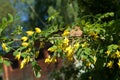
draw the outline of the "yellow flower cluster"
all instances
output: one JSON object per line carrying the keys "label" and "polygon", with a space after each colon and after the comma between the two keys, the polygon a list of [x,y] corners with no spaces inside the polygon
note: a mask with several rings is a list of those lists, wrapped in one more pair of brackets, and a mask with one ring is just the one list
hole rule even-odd
{"label": "yellow flower cluster", "polygon": [[120,58],[120,51],[116,50],[115,52],[110,52],[109,50],[105,52],[107,55],[108,57],[111,53],[111,57],[114,58]]}
{"label": "yellow flower cluster", "polygon": [[45,60],[45,63],[49,63],[48,64],[57,62],[55,55],[54,57],[52,57],[48,56]]}
{"label": "yellow flower cluster", "polygon": [[40,52],[38,51],[36,51],[35,54],[35,58],[38,58]]}
{"label": "yellow flower cluster", "polygon": [[28,36],[31,36],[35,33],[41,33],[41,29],[37,27],[35,28],[35,32],[31,30],[27,31],[26,32]]}
{"label": "yellow flower cluster", "polygon": [[67,59],[71,61],[73,60],[73,47],[71,45],[69,46],[65,49]]}
{"label": "yellow flower cluster", "polygon": [[9,50],[8,49],[6,43],[2,43],[2,49],[5,51]]}
{"label": "yellow flower cluster", "polygon": [[98,34],[94,32],[90,32],[90,36],[94,37],[93,38],[93,40],[97,40],[99,38]]}
{"label": "yellow flower cluster", "polygon": [[24,42],[23,41],[22,46],[26,47],[30,44],[28,42]]}
{"label": "yellow flower cluster", "polygon": [[22,42],[22,46],[23,46],[27,47],[29,44],[30,43],[26,42],[28,39],[27,35],[28,36],[31,36],[35,33],[40,33],[41,31],[41,29],[37,27],[35,28],[35,32],[30,30],[28,31],[26,31],[27,36],[24,36],[20,39],[24,42]]}
{"label": "yellow flower cluster", "polygon": [[63,41],[63,45],[67,45],[66,46],[69,44],[69,40],[66,36],[65,39]]}
{"label": "yellow flower cluster", "polygon": [[62,35],[63,36],[68,36],[70,32],[67,30],[65,30]]}
{"label": "yellow flower cluster", "polygon": [[107,64],[107,66],[108,68],[112,68],[113,64],[113,61],[109,61]]}
{"label": "yellow flower cluster", "polygon": [[85,42],[82,44],[81,43],[83,49],[85,47],[89,44],[86,42]]}
{"label": "yellow flower cluster", "polygon": [[[27,47],[30,45],[28,38],[29,38],[29,37],[34,35],[34,33],[40,33],[41,31],[41,29],[37,27],[36,26],[35,31],[29,30],[30,31],[26,31],[27,36],[24,36],[21,38],[22,42],[22,46]],[[20,65],[21,70],[30,60],[30,56],[27,56],[27,57],[23,59]],[[18,53],[15,57],[15,59],[19,60],[21,56],[21,53]],[[24,52],[29,53],[31,50],[31,48],[29,48]],[[39,51],[36,51],[35,56],[37,58],[39,54]],[[28,41],[28,42],[27,43],[27,41]]]}
{"label": "yellow flower cluster", "polygon": [[50,47],[48,50],[48,51],[53,52],[55,52],[57,50],[57,46],[52,46],[54,47]]}
{"label": "yellow flower cluster", "polygon": [[30,57],[28,55],[28,57],[23,59],[20,65],[20,69],[24,68],[25,65],[30,61]]}
{"label": "yellow flower cluster", "polygon": [[36,33],[40,33],[41,31],[41,29],[37,27],[36,26],[35,31]]}
{"label": "yellow flower cluster", "polygon": [[26,32],[28,36],[32,36],[34,33],[34,31],[26,31]]}
{"label": "yellow flower cluster", "polygon": [[88,67],[92,66],[91,65],[91,62],[87,62],[86,65]]}
{"label": "yellow flower cluster", "polygon": [[115,53],[116,57],[119,58],[120,58],[120,51],[117,50]]}
{"label": "yellow flower cluster", "polygon": [[28,39],[29,38],[25,36],[20,39],[23,41],[27,41]]}
{"label": "yellow flower cluster", "polygon": [[79,43],[75,43],[73,46],[73,47],[70,45],[66,47],[63,51],[64,51],[68,60],[71,61],[73,60],[73,56],[75,52],[75,50],[79,47]]}
{"label": "yellow flower cluster", "polygon": [[15,59],[20,60],[21,55],[20,51],[15,57]]}
{"label": "yellow flower cluster", "polygon": [[104,53],[108,55],[106,56],[109,56],[111,52],[110,51],[107,51]]}

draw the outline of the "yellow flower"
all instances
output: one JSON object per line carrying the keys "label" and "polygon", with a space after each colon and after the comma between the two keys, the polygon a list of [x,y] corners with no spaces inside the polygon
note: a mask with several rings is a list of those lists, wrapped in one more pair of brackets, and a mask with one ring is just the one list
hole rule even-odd
{"label": "yellow flower", "polygon": [[55,56],[51,58],[51,63],[53,63],[57,62],[56,57]]}
{"label": "yellow flower", "polygon": [[76,49],[79,47],[79,43],[75,43],[74,46],[75,50]]}
{"label": "yellow flower", "polygon": [[29,44],[30,43],[24,42],[23,41],[22,46],[27,47]]}
{"label": "yellow flower", "polygon": [[94,55],[93,60],[94,60],[94,64],[95,64],[97,59]]}
{"label": "yellow flower", "polygon": [[85,42],[82,44],[82,48],[86,47],[88,45],[87,42]]}
{"label": "yellow flower", "polygon": [[55,52],[57,48],[57,46],[53,46],[49,48],[48,51],[53,52]]}
{"label": "yellow flower", "polygon": [[91,65],[91,62],[87,62],[86,65],[88,67],[92,66]]}
{"label": "yellow flower", "polygon": [[107,67],[110,68],[112,68],[113,64],[112,60],[111,62],[110,60],[108,64],[107,62]]}
{"label": "yellow flower", "polygon": [[29,63],[30,59],[30,56],[27,56],[26,61],[26,63]]}
{"label": "yellow flower", "polygon": [[68,51],[72,50],[72,46],[71,45],[69,46],[65,49],[65,52],[70,52]]}
{"label": "yellow flower", "polygon": [[73,56],[74,52],[73,54],[73,49],[71,45],[69,46],[65,49],[67,59],[70,61],[74,60],[73,59]]}
{"label": "yellow flower", "polygon": [[20,39],[23,41],[27,41],[28,39],[29,38],[25,36]]}
{"label": "yellow flower", "polygon": [[47,64],[52,63],[58,62],[57,61],[55,56],[51,58],[49,55],[45,60],[45,63],[49,63]]}
{"label": "yellow flower", "polygon": [[68,57],[66,58],[70,61],[73,61],[73,57]]}
{"label": "yellow flower", "polygon": [[38,51],[36,51],[35,56],[35,58],[38,58],[40,52]]}
{"label": "yellow flower", "polygon": [[49,63],[47,64],[51,63],[51,57],[49,56],[45,59],[45,63]]}
{"label": "yellow flower", "polygon": [[15,59],[20,60],[21,55],[20,51],[15,57]]}
{"label": "yellow flower", "polygon": [[94,40],[97,40],[98,36],[99,37],[97,33],[93,32],[90,32],[90,36],[92,36]]}
{"label": "yellow flower", "polygon": [[31,48],[29,48],[24,52],[29,53],[31,50]]}
{"label": "yellow flower", "polygon": [[70,44],[69,43],[69,40],[66,36],[64,40],[63,39],[63,44],[66,45]]}
{"label": "yellow flower", "polygon": [[41,29],[37,27],[36,26],[35,31],[36,33],[40,33],[41,31]]}
{"label": "yellow flower", "polygon": [[62,36],[66,36],[69,35],[70,32],[67,30],[65,30],[62,35]]}
{"label": "yellow flower", "polygon": [[2,43],[2,49],[5,51],[9,50],[8,49],[5,43]]}
{"label": "yellow flower", "polygon": [[31,36],[35,33],[32,31],[26,31],[26,32],[28,36]]}
{"label": "yellow flower", "polygon": [[120,52],[117,50],[115,53],[118,59],[120,56]]}
{"label": "yellow flower", "polygon": [[110,52],[111,51],[108,51],[104,52],[108,55],[106,56],[109,56]]}
{"label": "yellow flower", "polygon": [[67,57],[73,57],[73,50],[71,48],[67,53]]}
{"label": "yellow flower", "polygon": [[118,65],[120,69],[120,59],[117,64],[118,64]]}
{"label": "yellow flower", "polygon": [[21,63],[20,65],[20,69],[22,69],[25,65],[27,63],[27,59],[25,58],[24,58]]}

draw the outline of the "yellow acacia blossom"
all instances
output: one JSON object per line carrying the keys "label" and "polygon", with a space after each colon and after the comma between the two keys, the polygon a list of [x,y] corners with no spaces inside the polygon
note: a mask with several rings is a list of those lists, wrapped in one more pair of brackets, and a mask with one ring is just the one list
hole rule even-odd
{"label": "yellow acacia blossom", "polygon": [[74,44],[74,48],[77,49],[79,47],[79,43],[78,42]]}
{"label": "yellow acacia blossom", "polygon": [[120,52],[117,50],[115,53],[118,59],[120,56]]}
{"label": "yellow acacia blossom", "polygon": [[21,63],[20,65],[20,69],[21,69],[25,66],[27,62],[27,58],[24,58]]}
{"label": "yellow acacia blossom", "polygon": [[45,63],[49,63],[47,64],[52,63],[58,62],[57,61],[55,56],[53,57],[48,56],[45,60]]}
{"label": "yellow acacia blossom", "polygon": [[70,61],[73,61],[73,57],[68,57],[66,58]]}
{"label": "yellow acacia blossom", "polygon": [[113,61],[109,61],[107,64],[107,66],[108,68],[112,68],[113,64]]}
{"label": "yellow acacia blossom", "polygon": [[68,45],[69,44],[69,40],[66,36],[65,39],[63,41],[63,45]]}
{"label": "yellow acacia blossom", "polygon": [[30,56],[27,56],[26,59],[26,63],[29,63],[30,59]]}
{"label": "yellow acacia blossom", "polygon": [[32,31],[26,31],[26,32],[28,36],[31,36],[35,33]]}
{"label": "yellow acacia blossom", "polygon": [[29,44],[30,43],[24,42],[23,41],[22,46],[27,47]]}
{"label": "yellow acacia blossom", "polygon": [[69,46],[65,49],[66,56],[69,61],[72,61],[73,60],[73,56],[74,52],[73,54],[73,49],[71,45]]}
{"label": "yellow acacia blossom", "polygon": [[24,52],[29,53],[31,50],[31,48],[29,48]]}
{"label": "yellow acacia blossom", "polygon": [[118,62],[119,63],[117,63],[120,69],[120,58]]}
{"label": "yellow acacia blossom", "polygon": [[45,63],[51,63],[51,57],[49,56],[45,59]]}
{"label": "yellow acacia blossom", "polygon": [[104,53],[108,54],[106,55],[109,56],[111,52],[109,50]]}
{"label": "yellow acacia blossom", "polygon": [[69,45],[65,50],[65,52],[72,53],[73,49],[71,45]]}
{"label": "yellow acacia blossom", "polygon": [[20,39],[23,41],[27,41],[28,39],[29,38],[25,36]]}
{"label": "yellow acacia blossom", "polygon": [[67,30],[65,30],[62,35],[63,36],[68,36],[70,32]]}
{"label": "yellow acacia blossom", "polygon": [[88,67],[92,66],[91,65],[91,62],[87,62],[86,65]]}
{"label": "yellow acacia blossom", "polygon": [[15,57],[15,59],[20,60],[21,55],[20,51]]}
{"label": "yellow acacia blossom", "polygon": [[35,31],[36,33],[40,33],[41,31],[41,29],[37,27],[36,26]]}
{"label": "yellow acacia blossom", "polygon": [[93,58],[94,62],[95,65],[97,59],[95,55]]}
{"label": "yellow acacia blossom", "polygon": [[82,44],[82,48],[86,47],[88,45],[87,42],[85,42]]}
{"label": "yellow acacia blossom", "polygon": [[57,62],[57,60],[55,56],[51,58],[51,63],[53,63]]}
{"label": "yellow acacia blossom", "polygon": [[94,40],[97,40],[99,38],[98,34],[94,32],[90,32],[90,36],[92,36]]}
{"label": "yellow acacia blossom", "polygon": [[5,51],[9,50],[8,49],[6,43],[2,43],[2,49]]}
{"label": "yellow acacia blossom", "polygon": [[40,52],[38,51],[36,51],[35,54],[35,58],[38,58]]}
{"label": "yellow acacia blossom", "polygon": [[53,46],[49,48],[48,51],[53,52],[55,52],[57,48],[57,46]]}

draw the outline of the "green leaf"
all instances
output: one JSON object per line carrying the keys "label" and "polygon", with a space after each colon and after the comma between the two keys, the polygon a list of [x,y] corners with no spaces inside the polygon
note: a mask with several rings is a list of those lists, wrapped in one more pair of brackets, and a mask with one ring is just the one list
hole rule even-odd
{"label": "green leaf", "polygon": [[6,60],[3,61],[3,62],[5,65],[10,66],[10,61]]}
{"label": "green leaf", "polygon": [[9,13],[8,12],[9,22],[9,23],[13,22],[13,16]]}
{"label": "green leaf", "polygon": [[41,77],[41,73],[38,71],[34,70],[34,73],[35,77],[40,78]]}
{"label": "green leaf", "polygon": [[21,47],[19,48],[13,52],[14,57],[16,55],[17,55],[18,52],[23,50],[24,48],[25,50],[25,47]]}
{"label": "green leaf", "polygon": [[84,52],[86,55],[90,55],[91,53],[91,49],[89,48],[84,48]]}
{"label": "green leaf", "polygon": [[118,47],[118,45],[114,44],[112,44],[108,46],[108,50],[111,51],[116,50]]}
{"label": "green leaf", "polygon": [[3,59],[0,55],[0,63],[3,63]]}
{"label": "green leaf", "polygon": [[2,24],[5,24],[7,22],[7,18],[5,17],[3,17],[2,20]]}
{"label": "green leaf", "polygon": [[38,78],[42,77],[41,76],[41,72],[40,74],[41,68],[37,63],[36,61],[33,61],[32,64],[34,72],[34,75]]}

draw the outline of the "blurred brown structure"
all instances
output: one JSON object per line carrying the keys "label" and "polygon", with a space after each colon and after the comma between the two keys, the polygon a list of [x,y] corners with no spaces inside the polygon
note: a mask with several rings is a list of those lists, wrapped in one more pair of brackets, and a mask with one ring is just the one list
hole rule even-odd
{"label": "blurred brown structure", "polygon": [[48,54],[47,48],[46,50],[43,50],[43,54],[41,55],[39,55],[38,62],[38,63],[41,67],[42,71],[41,72],[41,77],[40,78],[36,78],[34,75],[31,64],[26,65],[23,69],[19,69],[19,63],[16,59],[15,61],[12,55],[11,57],[12,54],[9,54],[6,56],[10,58],[12,62],[11,66],[7,66],[3,64],[4,75],[3,76],[3,80],[50,80],[48,79],[50,74],[50,73],[56,69],[59,69],[60,68],[62,64],[61,63],[61,59],[58,59],[58,62],[54,64],[48,64],[44,63],[45,58]]}

